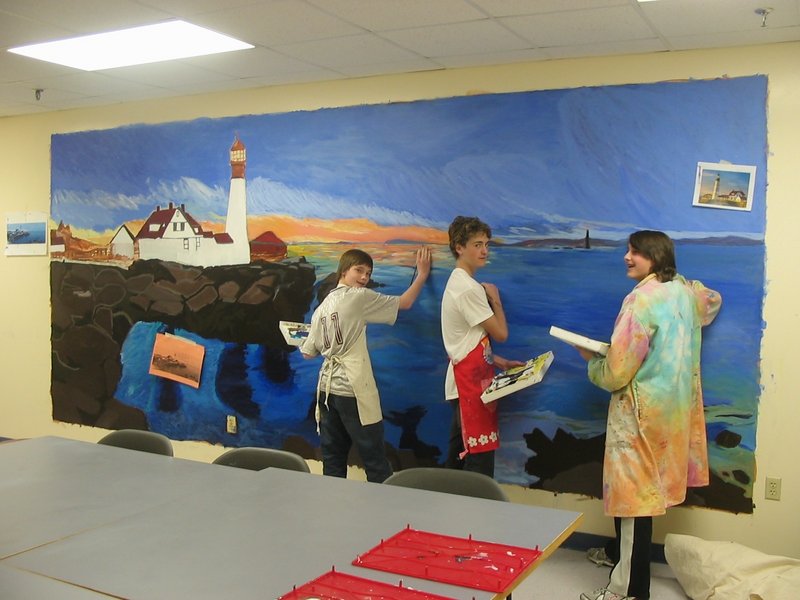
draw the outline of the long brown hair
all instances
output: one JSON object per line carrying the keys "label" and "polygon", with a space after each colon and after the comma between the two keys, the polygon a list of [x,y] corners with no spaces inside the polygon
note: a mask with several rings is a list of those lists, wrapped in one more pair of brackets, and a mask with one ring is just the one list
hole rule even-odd
{"label": "long brown hair", "polygon": [[663,283],[671,281],[677,273],[675,257],[674,244],[670,237],[663,232],[648,230],[643,230],[632,233],[629,237],[628,242],[633,249],[652,262],[651,273],[655,273],[659,281]]}

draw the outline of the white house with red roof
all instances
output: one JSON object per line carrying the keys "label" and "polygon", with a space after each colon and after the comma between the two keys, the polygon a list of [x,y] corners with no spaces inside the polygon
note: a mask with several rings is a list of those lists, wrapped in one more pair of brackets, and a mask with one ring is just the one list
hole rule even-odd
{"label": "white house with red roof", "polygon": [[203,230],[202,226],[186,211],[185,203],[175,207],[171,201],[165,208],[157,206],[136,234],[135,239],[140,259],[157,259],[197,266],[218,266],[250,263],[250,245],[247,237],[245,172],[246,156],[245,148],[237,136],[230,150],[231,178],[225,233],[215,233]]}

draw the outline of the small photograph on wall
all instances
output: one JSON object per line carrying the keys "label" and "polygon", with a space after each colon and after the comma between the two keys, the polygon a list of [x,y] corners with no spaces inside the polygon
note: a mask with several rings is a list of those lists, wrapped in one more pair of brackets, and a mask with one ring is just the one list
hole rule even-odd
{"label": "small photograph on wall", "polygon": [[755,182],[756,166],[716,163],[698,162],[697,169],[693,205],[703,207],[743,211],[751,211]]}
{"label": "small photograph on wall", "polygon": [[16,256],[47,255],[46,235],[48,230],[47,226],[48,218],[46,213],[8,213],[6,219],[7,241],[5,251],[6,256]]}
{"label": "small photograph on wall", "polygon": [[159,332],[156,336],[149,372],[150,374],[182,383],[195,388],[199,388],[205,349],[203,345],[181,337]]}

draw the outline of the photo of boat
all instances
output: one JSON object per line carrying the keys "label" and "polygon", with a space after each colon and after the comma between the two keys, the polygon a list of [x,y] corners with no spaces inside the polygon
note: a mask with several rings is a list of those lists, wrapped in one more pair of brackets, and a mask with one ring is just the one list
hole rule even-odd
{"label": "photo of boat", "polygon": [[7,243],[19,243],[25,238],[30,236],[29,232],[18,227],[14,229],[7,232]]}

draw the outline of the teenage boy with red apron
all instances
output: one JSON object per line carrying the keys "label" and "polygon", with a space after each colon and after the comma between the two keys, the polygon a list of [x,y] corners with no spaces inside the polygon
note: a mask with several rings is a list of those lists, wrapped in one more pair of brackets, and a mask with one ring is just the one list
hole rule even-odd
{"label": "teenage boy with red apron", "polygon": [[507,339],[508,330],[499,292],[495,285],[478,283],[474,278],[476,271],[485,266],[489,251],[490,227],[476,218],[459,216],[451,224],[449,230],[450,249],[456,260],[456,266],[449,278],[443,295],[441,321],[443,341],[450,361],[445,382],[445,396],[454,405],[446,467],[480,472],[493,477],[494,471],[494,451],[499,445],[498,421],[494,404],[485,405],[479,397],[494,376],[495,368],[503,370],[523,364],[519,361],[510,361],[493,354],[490,339],[502,342]]}

